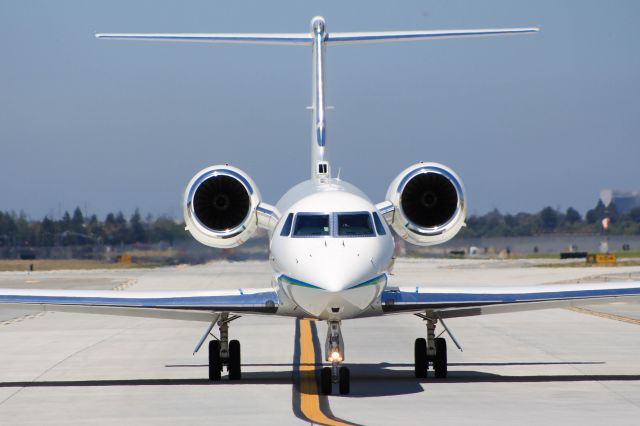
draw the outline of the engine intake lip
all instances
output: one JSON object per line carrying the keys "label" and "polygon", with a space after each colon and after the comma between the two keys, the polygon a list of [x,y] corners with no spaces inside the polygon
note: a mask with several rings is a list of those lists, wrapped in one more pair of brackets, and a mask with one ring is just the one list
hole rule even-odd
{"label": "engine intake lip", "polygon": [[[404,227],[417,234],[423,236],[437,236],[445,233],[456,226],[460,215],[464,214],[464,205],[465,201],[463,188],[458,177],[448,170],[434,165],[425,165],[416,168],[402,178],[397,187],[396,192],[397,199],[399,200],[398,206],[404,223]],[[434,223],[426,221],[419,223],[414,220],[415,218],[409,219],[413,214],[407,214],[405,200],[403,200],[403,195],[407,186],[411,184],[415,177],[419,179],[423,175],[432,175],[439,176],[446,179],[451,187],[455,192],[457,199],[454,208],[449,211],[447,220],[439,220]],[[425,203],[435,201],[432,199],[426,199]]]}
{"label": "engine intake lip", "polygon": [[[209,169],[193,180],[186,197],[187,209],[188,214],[194,225],[201,230],[218,238],[225,239],[234,238],[241,234],[246,228],[245,224],[252,212],[252,207],[255,190],[249,181],[241,174],[233,170],[219,167],[212,170]],[[245,214],[226,221],[217,221],[204,214],[196,212],[196,206],[202,207],[204,202],[210,208],[222,211],[232,208],[245,210]],[[236,186],[235,190],[242,190],[235,197],[227,193],[213,193],[214,197],[211,202],[203,201],[202,196],[212,194],[213,187],[218,184]],[[233,203],[240,204],[232,207]]]}

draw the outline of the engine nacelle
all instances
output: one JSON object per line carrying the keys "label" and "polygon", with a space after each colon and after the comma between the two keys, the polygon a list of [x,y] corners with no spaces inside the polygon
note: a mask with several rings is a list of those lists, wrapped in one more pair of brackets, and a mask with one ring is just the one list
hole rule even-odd
{"label": "engine nacelle", "polygon": [[240,169],[226,165],[215,165],[202,170],[193,177],[186,188],[183,205],[186,228],[197,241],[208,246],[220,248],[229,248],[239,246],[252,236],[257,228],[257,215],[256,210],[261,201],[261,197],[257,187],[251,178]]}
{"label": "engine nacelle", "polygon": [[390,225],[401,238],[414,244],[424,246],[440,244],[454,237],[463,225],[466,217],[466,204],[464,187],[459,177],[450,169],[443,165],[435,163],[417,163],[402,171],[392,182],[388,189],[386,198],[394,207],[393,215]]}

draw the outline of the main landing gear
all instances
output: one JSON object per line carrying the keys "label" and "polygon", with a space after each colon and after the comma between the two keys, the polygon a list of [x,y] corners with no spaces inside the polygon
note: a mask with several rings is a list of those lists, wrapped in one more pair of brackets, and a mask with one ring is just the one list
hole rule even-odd
{"label": "main landing gear", "polygon": [[414,352],[415,356],[415,376],[418,378],[426,378],[428,373],[429,365],[433,368],[436,378],[447,378],[447,350],[446,339],[439,337],[435,338],[435,329],[437,320],[420,315],[426,321],[427,333],[427,338],[419,338],[415,340]]}
{"label": "main landing gear", "polygon": [[240,343],[237,339],[229,341],[229,323],[240,317],[236,315],[229,317],[229,314],[222,314],[218,322],[219,328],[219,339],[209,341],[209,380],[216,381],[221,380],[221,374],[224,366],[228,367],[227,368],[229,380],[241,380],[241,352]]}
{"label": "main landing gear", "polygon": [[325,348],[326,361],[332,363],[331,367],[323,367],[321,374],[321,392],[325,395],[331,395],[333,384],[337,382],[340,394],[348,394],[350,391],[350,372],[347,366],[340,366],[344,358],[344,343],[341,334],[340,325],[340,321],[328,321],[328,327]]}

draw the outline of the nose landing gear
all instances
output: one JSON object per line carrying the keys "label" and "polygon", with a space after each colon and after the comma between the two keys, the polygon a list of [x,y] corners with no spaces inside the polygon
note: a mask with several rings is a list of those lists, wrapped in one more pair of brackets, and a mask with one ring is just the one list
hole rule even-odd
{"label": "nose landing gear", "polygon": [[328,326],[327,335],[325,343],[325,358],[327,362],[331,362],[331,367],[323,367],[321,374],[321,392],[326,395],[332,394],[332,385],[336,382],[339,386],[339,394],[348,394],[350,391],[350,372],[347,366],[340,366],[344,359],[344,344],[341,333],[340,325],[340,321],[328,321]]}

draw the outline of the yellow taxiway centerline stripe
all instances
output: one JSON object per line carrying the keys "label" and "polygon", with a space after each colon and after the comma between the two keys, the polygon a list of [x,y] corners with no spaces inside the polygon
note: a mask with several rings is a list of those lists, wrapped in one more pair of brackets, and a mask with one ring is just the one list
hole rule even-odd
{"label": "yellow taxiway centerline stripe", "polygon": [[300,407],[302,412],[306,418],[315,423],[334,426],[349,426],[350,424],[332,419],[326,416],[322,411],[320,405],[320,398],[316,379],[315,354],[310,320],[303,318],[300,322],[300,358],[299,362],[300,380]]}
{"label": "yellow taxiway centerline stripe", "polygon": [[640,325],[640,320],[623,316],[607,313],[602,312],[580,307],[570,307],[569,310],[576,312],[595,316],[614,320],[628,323],[633,324]]}

